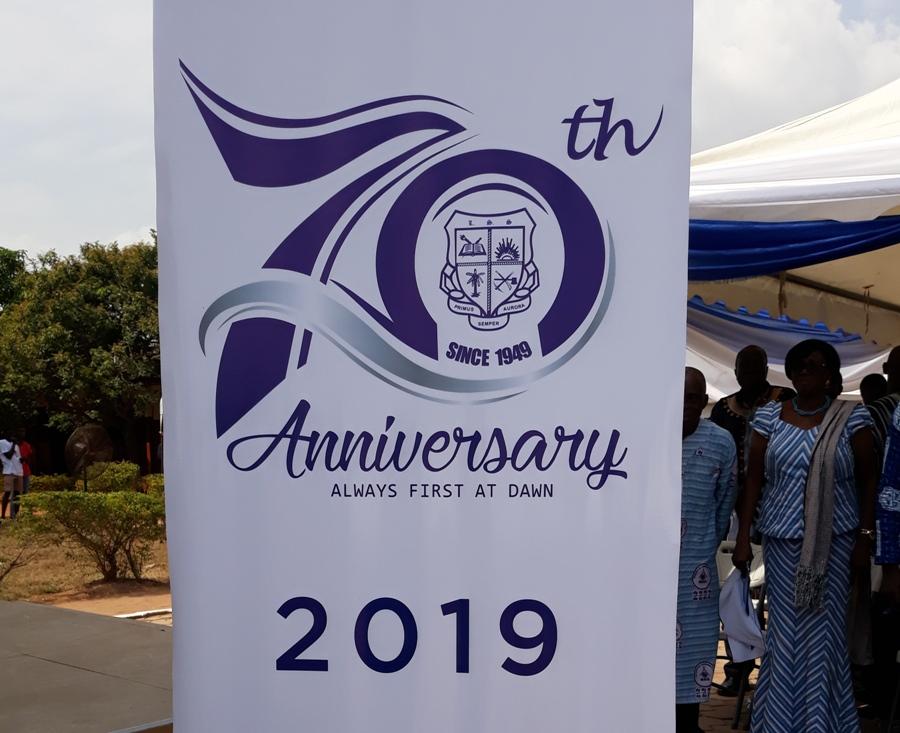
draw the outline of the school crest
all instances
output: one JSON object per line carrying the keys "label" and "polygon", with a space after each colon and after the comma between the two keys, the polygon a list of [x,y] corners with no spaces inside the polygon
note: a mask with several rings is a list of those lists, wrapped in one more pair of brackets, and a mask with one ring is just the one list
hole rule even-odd
{"label": "school crest", "polygon": [[470,325],[476,330],[487,331],[502,329],[508,324],[510,315],[527,310],[531,304],[531,295],[539,285],[539,274],[533,259],[533,237],[535,223],[528,210],[524,208],[512,212],[484,215],[454,211],[444,228],[447,238],[447,259],[441,275],[440,288],[448,297],[448,308],[453,312],[468,317]]}

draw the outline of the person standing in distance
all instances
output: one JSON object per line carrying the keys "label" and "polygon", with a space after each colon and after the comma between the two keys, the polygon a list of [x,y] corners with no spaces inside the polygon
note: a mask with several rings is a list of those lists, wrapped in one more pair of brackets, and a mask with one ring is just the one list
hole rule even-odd
{"label": "person standing in distance", "polygon": [[891,422],[892,415],[900,402],[900,347],[895,347],[890,352],[887,360],[882,367],[887,380],[887,394],[868,405],[869,410],[873,420],[875,437],[880,456],[884,455],[884,449]]}
{"label": "person standing in distance", "polygon": [[16,439],[19,449],[23,472],[23,478],[22,495],[27,494],[29,490],[31,477],[33,470],[32,466],[34,454],[33,448],[29,442],[25,439],[25,430],[19,429]]}
{"label": "person standing in distance", "polygon": [[[737,454],[737,489],[739,498],[743,490],[745,475],[745,459],[750,437],[750,424],[757,409],[771,402],[779,402],[792,398],[795,393],[790,388],[771,385],[768,381],[768,357],[764,349],[756,345],[749,345],[741,350],[736,356],[734,373],[740,389],[736,392],[721,399],[714,406],[710,417],[711,421],[729,432],[735,443]],[[725,666],[725,679],[718,689],[718,695],[729,697],[737,695],[742,681],[747,679],[754,667],[754,660],[740,663],[729,661]],[[730,649],[726,642],[726,651],[730,659]]]}
{"label": "person standing in distance", "polygon": [[876,515],[876,525],[877,537],[875,563],[881,566],[883,572],[875,623],[876,674],[877,706],[883,719],[888,717],[896,687],[896,657],[900,643],[900,632],[896,620],[900,614],[900,404],[894,411],[888,431],[883,468],[879,488]]}
{"label": "person standing in distance", "polygon": [[676,633],[676,733],[698,733],[699,705],[708,701],[712,682],[719,632],[719,583],[715,556],[720,542],[726,534],[736,495],[736,446],[729,432],[700,417],[709,400],[704,376],[699,370],[689,367],[685,371],[682,437],[682,510]]}
{"label": "person standing in distance", "polygon": [[739,386],[738,391],[719,400],[714,406],[710,417],[711,421],[725,429],[732,435],[737,449],[738,471],[738,489],[742,488],[745,472],[745,455],[750,435],[750,422],[757,409],[771,402],[781,402],[792,398],[795,393],[791,388],[772,385],[768,382],[768,359],[766,351],[760,346],[750,345],[741,350],[736,356],[734,374]]}
{"label": "person standing in distance", "polygon": [[5,516],[8,504],[10,506],[10,518],[15,518],[18,511],[18,497],[23,487],[23,471],[19,447],[14,440],[0,439],[0,464],[2,464],[3,490],[2,503],[0,503],[0,516]]}
{"label": "person standing in distance", "polygon": [[877,374],[873,373],[866,376],[861,380],[859,390],[863,402],[867,407],[888,394],[888,387],[886,378],[881,374]]}

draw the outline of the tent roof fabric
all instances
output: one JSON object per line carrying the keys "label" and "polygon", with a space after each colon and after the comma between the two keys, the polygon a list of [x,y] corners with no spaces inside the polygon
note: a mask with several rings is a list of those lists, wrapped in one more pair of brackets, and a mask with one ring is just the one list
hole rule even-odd
{"label": "tent roof fabric", "polygon": [[[900,79],[869,94],[753,136],[692,156],[691,218],[732,222],[764,222],[863,221],[900,214]],[[689,295],[700,295],[708,302],[723,300],[733,307],[740,305],[826,322],[832,329],[843,326],[885,347],[900,345],[900,246],[893,244],[877,250],[834,260],[741,280],[691,283]],[[728,250],[730,244],[723,236],[721,250]]]}
{"label": "tent roof fabric", "polygon": [[864,96],[744,139],[695,154],[691,162],[691,218],[755,221],[792,221],[832,219],[846,221],[870,219],[890,213],[900,205],[900,84],[900,79]]}

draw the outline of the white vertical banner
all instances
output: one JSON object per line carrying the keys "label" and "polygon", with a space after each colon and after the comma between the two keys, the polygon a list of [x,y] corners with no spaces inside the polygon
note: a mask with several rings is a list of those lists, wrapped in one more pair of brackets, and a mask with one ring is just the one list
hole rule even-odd
{"label": "white vertical banner", "polygon": [[690,118],[691,3],[668,0],[565,0],[555,3],[476,2],[156,0],[155,72],[167,502],[175,624],[175,725],[179,731],[657,731],[673,727],[676,611]]}

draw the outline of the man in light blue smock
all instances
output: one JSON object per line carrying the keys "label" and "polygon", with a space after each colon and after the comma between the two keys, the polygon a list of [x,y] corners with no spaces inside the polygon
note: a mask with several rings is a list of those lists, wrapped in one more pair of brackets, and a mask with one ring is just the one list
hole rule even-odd
{"label": "man in light blue smock", "polygon": [[900,405],[894,411],[887,429],[887,439],[884,453],[885,457],[878,497],[877,514],[877,530],[876,563],[883,566],[883,576],[882,591],[896,602],[900,599]]}
{"label": "man in light blue smock", "polygon": [[685,374],[683,419],[681,553],[680,557],[676,633],[676,733],[698,733],[699,704],[708,700],[712,681],[718,640],[719,620],[718,606],[719,582],[715,558],[718,545],[725,536],[736,498],[736,447],[730,433],[700,416],[708,403],[705,379],[701,371],[688,367]]}

